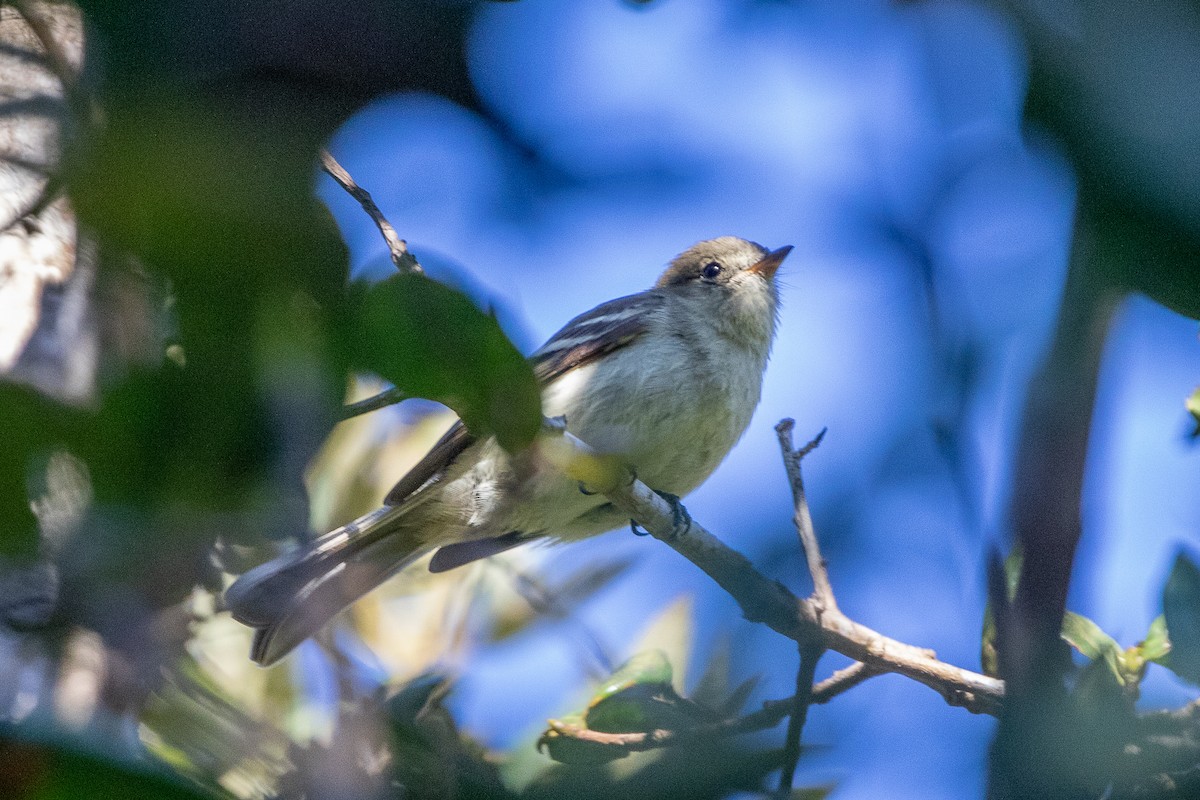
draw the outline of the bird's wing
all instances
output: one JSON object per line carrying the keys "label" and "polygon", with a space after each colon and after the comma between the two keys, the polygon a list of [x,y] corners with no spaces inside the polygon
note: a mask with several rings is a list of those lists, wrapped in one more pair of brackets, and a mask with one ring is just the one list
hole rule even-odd
{"label": "bird's wing", "polygon": [[456,421],[452,427],[441,437],[419,462],[402,477],[389,492],[384,501],[385,505],[392,506],[399,505],[415,492],[428,483],[440,479],[454,462],[475,440],[460,420]]}
{"label": "bird's wing", "polygon": [[[612,300],[576,317],[569,322],[529,358],[536,378],[543,387],[570,371],[587,364],[604,355],[629,345],[648,330],[648,316],[663,303],[662,297],[657,292],[649,291]],[[426,484],[442,479],[451,464],[476,441],[460,421],[455,423],[419,462],[397,482],[385,499],[385,505],[397,506]]]}
{"label": "bird's wing", "polygon": [[663,298],[657,292],[649,291],[612,300],[574,318],[546,342],[530,359],[539,382],[544,386],[571,370],[587,364],[604,355],[629,345],[648,330],[648,318],[663,304]]}

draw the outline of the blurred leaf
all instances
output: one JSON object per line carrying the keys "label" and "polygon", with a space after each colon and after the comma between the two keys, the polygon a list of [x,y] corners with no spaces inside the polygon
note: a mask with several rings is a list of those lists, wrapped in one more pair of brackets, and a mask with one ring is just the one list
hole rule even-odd
{"label": "blurred leaf", "polygon": [[729,635],[722,635],[714,647],[705,669],[690,696],[692,701],[703,707],[714,710],[715,714],[720,717],[734,716],[740,712],[760,680],[761,675],[752,675],[730,691],[729,682],[731,651]]}
{"label": "blurred leaf", "polygon": [[602,699],[590,706],[585,717],[588,728],[599,732],[614,733],[640,732],[660,729],[673,730],[685,729],[709,717],[699,707],[677,695],[669,685],[655,684],[637,684]]}
{"label": "blurred leaf", "polygon": [[286,758],[289,742],[281,730],[252,716],[190,657],[185,657],[166,675],[162,685],[151,695],[140,713],[141,737],[148,750],[177,771],[214,786],[218,780],[235,776],[239,783],[270,785],[292,767]]}
{"label": "blurred leaf", "polygon": [[635,654],[657,649],[664,653],[667,661],[673,668],[672,686],[680,692],[687,683],[687,667],[690,662],[694,623],[692,598],[688,595],[681,595],[650,620],[639,637],[631,644],[627,652]]}
{"label": "blurred leaf", "polygon": [[30,557],[36,552],[38,544],[36,522],[27,489],[36,468],[35,456],[49,456],[51,450],[61,447],[69,437],[77,414],[29,388],[0,382],[0,418],[3,422],[3,444],[0,448],[0,554]]}
{"label": "blurred leaf", "polygon": [[[449,797],[505,799],[513,796],[500,779],[494,755],[487,752],[481,745],[459,731],[453,717],[442,702],[451,689],[445,676],[427,673],[413,679],[386,703],[391,731],[391,759],[396,779],[404,788],[399,795],[410,800],[431,800]],[[367,724],[372,725],[371,701],[366,701]]]}
{"label": "blurred leaf", "polygon": [[1168,667],[1181,677],[1191,682],[1200,684],[1200,571],[1195,563],[1187,554],[1180,552],[1177,556],[1163,591],[1163,614],[1170,637],[1171,652]]}
{"label": "blurred leaf", "polygon": [[504,334],[494,316],[480,311],[463,294],[421,275],[405,274],[392,277],[368,289],[360,310],[357,344],[356,366],[382,376],[408,395],[440,401],[454,410],[475,435],[494,434],[502,446],[513,452],[531,442],[541,426],[540,392],[529,364]]}
{"label": "blurred leaf", "polygon": [[1152,622],[1145,639],[1139,646],[1141,656],[1147,661],[1165,665],[1172,648],[1167,629],[1165,616],[1160,614]]}
{"label": "blurred leaf", "polygon": [[658,687],[670,687],[674,671],[664,651],[655,649],[637,654],[618,667],[594,694],[589,706],[593,706],[618,693],[640,684]]}
{"label": "blurred leaf", "polygon": [[625,556],[582,568],[574,573],[564,582],[551,590],[558,602],[566,606],[575,606],[589,599],[627,571],[636,562],[633,556]]}
{"label": "blurred leaf", "polygon": [[1117,642],[1090,619],[1081,615],[1069,611],[1064,613],[1061,637],[1085,656],[1093,661],[1103,662],[1117,682],[1122,685],[1126,682],[1122,669],[1122,651]]}
{"label": "blurred leaf", "polygon": [[1197,387],[1189,397],[1186,402],[1186,408],[1193,418],[1195,426],[1191,434],[1192,438],[1200,437],[1200,387]]}
{"label": "blurred leaf", "polygon": [[719,708],[727,700],[730,668],[730,639],[727,632],[723,632],[713,647],[703,672],[693,688],[690,696],[696,702],[714,709]]}
{"label": "blurred leaf", "polygon": [[[85,749],[82,741],[49,739],[41,736],[26,737],[27,731],[19,728],[0,728],[0,793],[28,800],[75,800],[82,798],[144,800],[197,800],[215,797],[188,785],[148,762],[138,762]],[[86,746],[117,746],[111,742],[97,741]],[[18,795],[9,795],[4,790],[9,787],[18,788]],[[21,773],[14,777],[13,769]]]}
{"label": "blurred leaf", "polygon": [[748,750],[737,742],[726,740],[710,740],[635,755],[658,757],[635,772],[622,776],[614,775],[612,767],[558,764],[537,778],[521,795],[524,800],[613,800],[617,798],[652,798],[656,800],[722,800],[731,796],[762,795],[767,774],[779,767],[779,752],[775,750]]}
{"label": "blurred leaf", "polygon": [[651,650],[636,655],[616,670],[594,695],[585,714],[586,726],[592,730],[614,733],[647,731],[658,729],[676,729],[692,725],[703,715],[695,704],[680,697],[672,687],[672,667],[662,650]]}
{"label": "blurred leaf", "polygon": [[719,716],[732,716],[740,713],[761,679],[761,675],[752,675],[736,687],[718,708]]}

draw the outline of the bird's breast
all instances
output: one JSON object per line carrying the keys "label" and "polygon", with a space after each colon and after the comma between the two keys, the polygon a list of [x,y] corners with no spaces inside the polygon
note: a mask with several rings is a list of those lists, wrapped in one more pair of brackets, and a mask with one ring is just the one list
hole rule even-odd
{"label": "bird's breast", "polygon": [[569,372],[548,386],[543,397],[543,411],[549,416],[565,415],[568,429],[595,448],[622,456],[635,467],[640,478],[652,488],[680,495],[688,493],[706,479],[741,436],[749,422],[760,395],[763,361],[720,339],[698,344],[675,337],[649,337],[597,361]]}

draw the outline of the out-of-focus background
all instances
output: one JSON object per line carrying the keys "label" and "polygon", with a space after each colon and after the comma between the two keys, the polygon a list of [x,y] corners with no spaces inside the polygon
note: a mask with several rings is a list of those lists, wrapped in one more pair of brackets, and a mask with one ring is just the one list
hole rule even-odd
{"label": "out-of-focus background", "polygon": [[[686,504],[692,516],[800,595],[809,590],[772,425],[793,416],[800,437],[829,432],[804,465],[810,503],[841,606],[852,619],[977,671],[989,552],[1007,552],[1013,473],[1026,393],[1052,339],[1072,252],[1102,252],[1116,283],[1150,291],[1124,296],[1104,340],[1084,485],[1084,533],[1068,604],[1128,647],[1145,637],[1177,549],[1195,546],[1200,523],[1200,462],[1184,402],[1200,380],[1196,316],[1196,75],[1200,73],[1200,10],[1193,4],[1026,2],[870,2],[523,0],[507,3],[366,4],[349,12],[348,30],[374,30],[378,42],[310,33],[308,22],[334,24],[302,2],[281,20],[214,3],[202,12],[92,9],[96,47],[113,51],[96,91],[115,106],[99,163],[71,178],[89,224],[136,254],[149,274],[187,249],[186,236],[220,235],[220,216],[200,202],[155,216],[137,183],[211,178],[203,158],[247,145],[246,210],[283,195],[254,186],[266,153],[295,169],[288,189],[305,186],[294,154],[324,143],[376,201],[432,277],[466,292],[528,353],[569,318],[603,300],[647,288],[670,258],[696,240],[731,234],[794,250],[781,273],[783,313],[760,407],[740,445]],[[219,612],[219,586],[305,528],[304,464],[312,529],[319,531],[370,509],[451,418],[432,403],[413,401],[340,424],[321,445],[337,395],[336,356],[314,368],[301,343],[262,333],[248,347],[270,440],[242,505],[221,510],[201,492],[166,492],[163,506],[130,510],[122,484],[95,518],[112,530],[192,527],[191,508],[237,516],[201,581],[177,564],[165,598],[93,577],[94,552],[69,546],[71,569],[102,587],[58,600],[56,643],[42,650],[29,626],[0,637],[0,659],[23,666],[0,679],[0,720],[40,719],[88,737],[140,742],[185,773],[243,798],[333,778],[335,758],[297,769],[296,744],[330,746],[364,721],[344,714],[348,697],[370,698],[447,677],[445,704],[460,730],[494,753],[509,787],[525,787],[550,765],[533,747],[547,720],[581,708],[598,679],[639,649],[663,648],[682,692],[726,669],[728,687],[759,675],[749,707],[794,691],[796,644],[741,619],[735,603],[676,552],[623,530],[565,548],[528,548],[440,577],[409,573],[360,603],[327,635],[268,672],[248,662],[249,633]],[[796,785],[833,787],[832,798],[963,798],[983,795],[994,719],[968,714],[914,681],[884,675],[811,712]],[[146,607],[183,609],[172,653],[129,682],[136,699],[111,703],[112,671],[78,666],[121,638],[108,615]],[[380,234],[355,201],[315,169],[310,178],[348,247],[349,280],[377,281],[395,272]],[[217,271],[193,253],[166,281],[185,317],[166,338],[188,350],[207,320],[186,318],[189,295],[217,308],[227,295],[195,287]],[[1195,693],[1166,670],[1152,665],[1142,685],[1141,709],[1179,707]],[[261,313],[287,267],[228,282],[231,294],[250,286]],[[206,130],[205,107],[263,134],[263,142]],[[305,302],[330,303],[341,282],[304,272]],[[215,528],[163,540],[196,544],[188,558],[204,563]],[[322,225],[287,218],[287,206],[255,235]],[[218,263],[271,247],[249,239],[215,253]],[[134,183],[112,191],[135,212],[104,210],[117,175]],[[165,137],[141,136],[147,97]],[[236,326],[198,347],[216,353],[238,335]],[[780,728],[748,738],[764,749],[782,744]],[[296,302],[279,304],[292,338]],[[362,375],[354,397],[385,387]],[[104,82],[136,74],[136,92]],[[125,649],[157,638],[139,627]],[[818,678],[848,662],[827,655]],[[309,77],[324,92],[295,99]],[[295,254],[312,274],[317,252]],[[47,475],[80,476],[73,462]],[[239,155],[212,172],[242,168]],[[163,39],[130,45],[149,30]],[[233,383],[242,372],[213,368]]]}

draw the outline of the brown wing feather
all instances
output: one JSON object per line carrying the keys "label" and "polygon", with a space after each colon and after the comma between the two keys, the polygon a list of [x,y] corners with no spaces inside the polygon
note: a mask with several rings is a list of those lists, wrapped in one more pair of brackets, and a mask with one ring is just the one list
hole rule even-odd
{"label": "brown wing feather", "polygon": [[402,477],[389,492],[384,501],[385,505],[393,506],[398,505],[427,483],[440,477],[446,470],[475,440],[461,421],[457,421],[438,441],[421,460]]}
{"label": "brown wing feather", "polygon": [[[646,314],[661,305],[663,299],[653,290],[607,302],[571,320],[530,358],[538,382],[544,386],[571,370],[589,363],[603,355],[629,345],[647,330]],[[461,422],[455,423],[419,462],[397,482],[385,499],[385,505],[399,505],[427,483],[439,479],[460,455],[476,441]]]}
{"label": "brown wing feather", "polygon": [[591,362],[598,358],[628,345],[645,333],[648,327],[647,316],[662,304],[663,299],[657,292],[648,291],[607,302],[571,320],[531,357],[535,375],[544,386],[571,370]]}

